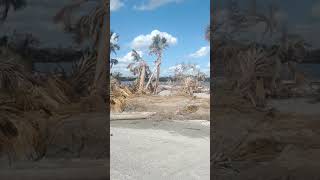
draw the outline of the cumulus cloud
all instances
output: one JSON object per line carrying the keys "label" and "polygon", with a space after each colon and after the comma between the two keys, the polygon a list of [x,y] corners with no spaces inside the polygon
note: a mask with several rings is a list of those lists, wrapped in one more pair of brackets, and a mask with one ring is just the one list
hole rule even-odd
{"label": "cumulus cloud", "polygon": [[110,0],[110,9],[111,11],[115,11],[119,9],[123,6],[124,6],[124,3],[120,0]]}
{"label": "cumulus cloud", "polygon": [[114,73],[116,72],[119,73],[117,72],[121,73],[122,76],[128,76],[126,77],[131,76],[132,76],[132,75],[129,69],[127,69],[128,64],[127,66],[127,64],[120,63],[118,64],[113,66],[111,72]]}
{"label": "cumulus cloud", "polygon": [[[132,62],[134,58],[133,59],[132,52],[131,50],[130,52],[123,56],[118,58],[119,63],[128,63]],[[142,57],[143,56],[143,52],[141,51],[137,51],[138,54]]]}
{"label": "cumulus cloud", "polygon": [[[129,52],[125,55],[124,56],[116,57],[114,58],[118,60],[118,64],[114,65],[112,68],[112,72],[119,72],[123,75],[126,76],[130,76],[132,75],[130,71],[127,68],[128,65],[133,61],[132,52],[131,50],[130,52]],[[141,57],[143,56],[143,52],[141,51],[137,51],[137,52]]]}
{"label": "cumulus cloud", "polygon": [[197,71],[201,69],[201,66],[199,65],[195,65],[195,69],[189,69],[186,71],[183,70],[183,64],[177,64],[173,66],[170,66],[166,71],[169,75],[170,73],[173,74],[176,72],[179,73],[183,73],[187,75],[195,75],[193,74],[197,73]]}
{"label": "cumulus cloud", "polygon": [[153,30],[150,34],[142,35],[140,35],[134,38],[134,39],[131,43],[131,47],[134,49],[143,50],[149,47],[149,46],[152,42],[152,38],[156,36],[157,35],[161,35],[159,36],[164,37],[166,38],[169,45],[173,45],[177,44],[178,41],[177,38],[166,32],[161,32],[158,30]]}
{"label": "cumulus cloud", "polygon": [[182,69],[182,64],[177,64],[177,65],[169,67],[168,70],[170,72],[174,72],[176,70],[180,71],[179,70],[181,71]]}
{"label": "cumulus cloud", "polygon": [[194,58],[198,58],[203,57],[209,54],[210,52],[210,48],[209,46],[206,46],[202,47],[194,53],[190,54],[189,57]]}
{"label": "cumulus cloud", "polygon": [[181,0],[149,0],[148,2],[138,6],[133,7],[138,10],[153,10],[157,8],[165,5],[171,3],[178,3],[183,1]]}

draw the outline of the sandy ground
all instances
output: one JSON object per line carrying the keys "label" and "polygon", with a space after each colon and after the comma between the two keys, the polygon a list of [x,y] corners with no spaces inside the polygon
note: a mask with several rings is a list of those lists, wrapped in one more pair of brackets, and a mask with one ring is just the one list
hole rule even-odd
{"label": "sandy ground", "polygon": [[[133,97],[128,100],[126,111],[131,112],[141,112],[145,111],[152,112],[156,112],[156,115],[144,120],[126,121],[111,121],[111,174],[111,179],[119,179],[134,180],[138,179],[145,180],[172,180],[203,180],[210,179],[210,126],[209,119],[210,115],[209,108],[209,97],[199,98],[194,98],[183,96],[171,96],[166,94],[161,96],[139,96]],[[185,107],[191,105],[198,107],[191,112],[184,111]]]}
{"label": "sandy ground", "polygon": [[134,180],[138,179],[145,180],[195,180],[210,180],[210,156],[209,133],[210,127],[208,121],[165,121],[143,120],[137,120],[135,121],[112,121],[111,126],[111,164],[111,179],[117,179]]}
{"label": "sandy ground", "polygon": [[[169,120],[173,119],[188,120],[198,119],[203,120],[210,120],[210,96],[201,94],[203,95],[196,95],[199,97],[194,98],[187,96],[181,96],[177,95],[171,96],[138,96],[128,99],[127,106],[125,111],[130,112],[141,112],[145,111],[150,112],[157,112],[157,114],[151,118],[155,120]],[[196,106],[196,109],[193,111],[183,111],[189,106]]]}
{"label": "sandy ground", "polygon": [[316,180],[320,178],[320,174],[319,170],[320,166],[320,129],[319,112],[315,109],[319,109],[319,104],[311,104],[305,99],[272,100],[269,105],[273,106],[276,110],[263,112],[252,109],[248,103],[227,89],[217,88],[214,99],[218,99],[213,106],[213,126],[215,127],[210,129],[213,136],[211,139],[212,157],[212,173],[215,179],[220,180],[283,180],[300,180],[305,179],[312,180]]}

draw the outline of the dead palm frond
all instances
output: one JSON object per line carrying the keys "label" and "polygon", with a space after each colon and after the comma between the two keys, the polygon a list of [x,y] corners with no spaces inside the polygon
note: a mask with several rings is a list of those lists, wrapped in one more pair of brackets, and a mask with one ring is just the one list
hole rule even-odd
{"label": "dead palm frond", "polygon": [[70,100],[68,96],[66,95],[69,95],[71,90],[71,86],[69,84],[62,80],[56,77],[49,77],[49,78],[46,83],[45,87],[49,95],[54,99],[61,104],[66,104],[70,103]]}
{"label": "dead palm frond", "polygon": [[98,6],[92,10],[88,14],[83,16],[78,20],[74,23],[72,23],[71,17],[75,10],[88,1],[89,0],[79,0],[74,3],[70,5],[65,7],[57,13],[55,17],[54,18],[54,22],[58,23],[62,22],[64,25],[66,31],[74,34],[74,38],[76,42],[81,43],[86,39],[91,39],[95,46],[96,48],[97,46],[99,41],[99,37],[101,29],[103,22],[103,18],[106,12],[104,10],[102,6]]}
{"label": "dead palm frond", "polygon": [[16,105],[22,110],[29,111],[29,110],[50,109],[50,108],[55,109],[59,107],[59,104],[68,102],[68,99],[65,95],[61,88],[56,81],[50,79],[45,83],[40,84],[33,79],[31,75],[25,72],[22,66],[16,63],[10,62],[0,62],[0,76],[1,90],[8,93],[11,98]]}
{"label": "dead palm frond", "polygon": [[72,3],[68,5],[63,8],[57,13],[56,14],[53,19],[54,22],[57,23],[63,22],[64,25],[66,30],[72,30],[73,28],[71,23],[71,19],[73,12],[83,4],[89,0],[76,0]]}
{"label": "dead palm frond", "polygon": [[169,47],[169,45],[166,38],[164,37],[162,37],[158,34],[152,38],[152,42],[150,46],[149,47],[149,53],[150,55],[155,54],[153,55],[161,56],[163,51],[164,50]]}
{"label": "dead palm frond", "polygon": [[59,108],[60,102],[50,95],[50,94],[45,88],[37,86],[33,86],[32,88],[24,90],[20,89],[15,92],[15,103],[25,111],[39,110],[42,109],[48,112],[53,111]]}
{"label": "dead palm frond", "polygon": [[75,92],[82,94],[85,93],[92,84],[93,79],[94,77],[96,61],[96,56],[94,55],[84,55],[79,61],[74,63],[72,67],[72,70],[71,75],[69,80],[74,91]]}
{"label": "dead palm frond", "polygon": [[136,88],[141,92],[143,91],[144,84],[145,79],[148,74],[149,67],[147,64],[136,50],[132,50],[131,55],[133,58],[133,62],[129,63],[129,64],[127,67],[128,70],[133,73],[134,76],[137,76],[135,83]]}
{"label": "dead palm frond", "polygon": [[4,62],[0,62],[0,87],[1,89],[10,90],[14,90],[22,87],[27,88],[37,83],[32,79],[31,75],[25,72],[23,66],[20,65],[9,60],[9,61]]}
{"label": "dead palm frond", "polygon": [[[54,21],[58,23],[63,22],[65,27],[67,27],[67,32],[75,33],[78,38],[79,36],[79,42],[82,42],[82,40],[87,39],[91,40],[93,44],[93,47],[95,50],[94,54],[97,56],[96,65],[92,88],[90,93],[92,97],[96,97],[100,96],[104,101],[96,102],[96,106],[99,111],[104,109],[105,102],[106,98],[105,90],[107,87],[107,69],[106,69],[110,59],[108,58],[109,44],[108,40],[110,40],[109,25],[109,18],[106,17],[110,10],[110,5],[109,1],[105,0],[97,4],[96,8],[87,15],[81,17],[79,21],[72,23],[70,16],[73,15],[73,10],[80,6],[89,0],[80,0],[66,7],[56,14]],[[64,23],[65,20],[68,23]]]}

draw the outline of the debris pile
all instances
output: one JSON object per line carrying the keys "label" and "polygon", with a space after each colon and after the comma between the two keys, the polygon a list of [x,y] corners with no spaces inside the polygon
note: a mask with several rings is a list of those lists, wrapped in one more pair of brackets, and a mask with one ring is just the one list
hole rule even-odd
{"label": "debris pile", "polygon": [[[14,160],[36,160],[42,158],[46,153],[46,149],[48,145],[49,139],[53,132],[56,125],[62,120],[60,115],[64,113],[65,109],[73,104],[81,103],[81,97],[85,97],[90,95],[87,87],[93,81],[94,69],[94,58],[89,58],[85,57],[74,66],[71,75],[67,77],[56,74],[47,74],[43,76],[39,74],[32,74],[25,65],[20,63],[15,56],[9,56],[6,54],[1,54],[0,61],[0,150],[0,154],[7,156],[10,162]],[[82,81],[86,80],[89,84]],[[79,108],[76,112],[80,112]]]}
{"label": "debris pile", "polygon": [[133,95],[133,94],[128,88],[128,87],[121,85],[120,82],[113,78],[111,80],[110,86],[111,84],[110,93],[110,104],[111,112],[121,112],[125,109],[126,103],[126,98],[127,98]]}

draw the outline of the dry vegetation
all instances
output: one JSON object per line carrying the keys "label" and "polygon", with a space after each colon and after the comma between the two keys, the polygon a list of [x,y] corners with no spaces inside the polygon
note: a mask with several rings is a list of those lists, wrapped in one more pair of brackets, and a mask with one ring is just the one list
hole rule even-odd
{"label": "dry vegetation", "polygon": [[0,138],[0,145],[1,153],[8,156],[10,162],[14,160],[37,160],[47,155],[47,149],[55,135],[57,128],[63,124],[65,120],[73,114],[81,112],[85,112],[96,111],[91,107],[87,107],[90,103],[94,104],[96,102],[88,102],[90,99],[90,88],[92,84],[94,76],[96,59],[89,56],[84,56],[78,63],[73,66],[72,74],[68,77],[63,77],[54,74],[40,75],[33,74],[15,60],[19,56],[8,57],[7,53],[1,56],[0,67],[0,96],[1,100],[0,107],[0,127],[1,131]]}
{"label": "dry vegetation", "polygon": [[[211,162],[214,179],[242,179],[246,180],[263,179],[316,179],[320,176],[317,170],[320,166],[318,162],[319,158],[319,130],[318,113],[311,115],[304,114],[300,112],[292,113],[279,111],[268,104],[269,100],[278,100],[283,98],[312,97],[319,93],[311,87],[310,81],[306,77],[304,72],[300,72],[296,69],[296,65],[302,62],[306,53],[308,46],[299,35],[289,33],[286,25],[276,21],[274,15],[277,9],[273,3],[269,5],[268,13],[259,12],[256,8],[256,1],[252,1],[252,9],[241,10],[234,0],[230,3],[226,9],[231,15],[222,22],[216,19],[215,27],[211,28],[210,37],[217,43],[211,52],[216,54],[215,62],[221,61],[219,66],[223,68],[225,80],[215,84],[211,118],[213,123],[211,142]],[[251,33],[250,29],[259,23],[265,23],[266,31],[260,35],[262,39],[267,38],[265,34],[270,34],[271,43],[265,44],[261,41],[257,42],[250,39],[246,41],[241,40],[242,33]],[[271,36],[277,33],[280,34],[280,40]],[[229,28],[224,29],[227,25]]]}
{"label": "dry vegetation", "polygon": [[212,117],[213,128],[211,129],[213,137],[211,138],[212,156],[211,163],[213,167],[213,174],[216,179],[257,179],[261,178],[261,174],[265,174],[264,179],[312,179],[317,177],[319,165],[318,161],[320,157],[319,152],[320,145],[318,140],[320,135],[319,128],[318,115],[291,114],[280,112],[275,109],[264,111],[258,111],[252,108],[251,104],[240,96],[233,92],[220,86],[216,91],[215,99],[218,99],[213,106]]}

